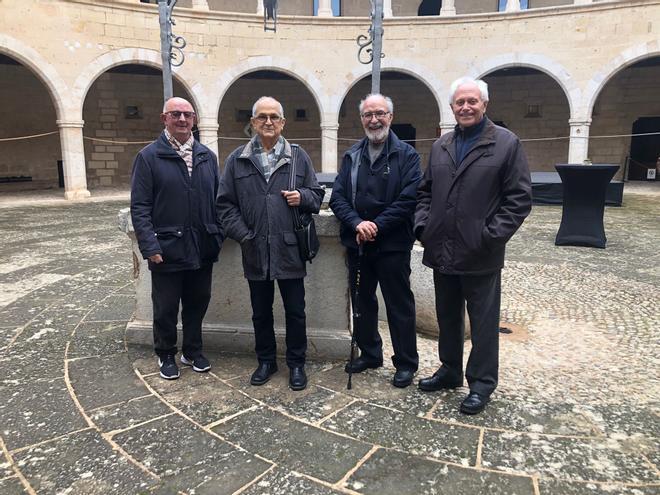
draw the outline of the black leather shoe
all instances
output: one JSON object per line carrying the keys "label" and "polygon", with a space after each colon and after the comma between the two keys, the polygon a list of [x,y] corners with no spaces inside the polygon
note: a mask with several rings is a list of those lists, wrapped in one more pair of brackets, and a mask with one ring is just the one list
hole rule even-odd
{"label": "black leather shoe", "polygon": [[270,377],[278,370],[277,364],[274,362],[261,362],[256,369],[252,375],[250,381],[251,385],[255,385],[257,386],[262,385],[269,381]]}
{"label": "black leather shoe", "polygon": [[350,361],[346,364],[345,369],[345,373],[360,373],[368,369],[375,369],[381,367],[383,364],[382,360],[380,361],[371,361],[364,358],[361,356],[353,360],[352,365]]}
{"label": "black leather shoe", "polygon": [[460,406],[460,412],[464,414],[472,415],[477,414],[484,410],[489,400],[489,398],[479,394],[475,392],[470,392],[466,398],[462,402]]}
{"label": "black leather shoe", "polygon": [[404,388],[408,386],[413,382],[414,372],[410,370],[397,370],[394,375],[392,380],[392,384],[396,387],[400,388]]}
{"label": "black leather shoe", "polygon": [[462,386],[463,382],[462,378],[460,379],[451,379],[447,376],[448,374],[446,368],[440,368],[430,377],[419,380],[418,384],[418,388],[423,391],[437,391],[445,389],[453,389]]}
{"label": "black leather shoe", "polygon": [[303,366],[298,367],[290,368],[290,372],[289,385],[292,390],[297,391],[305,389],[307,385],[307,377]]}

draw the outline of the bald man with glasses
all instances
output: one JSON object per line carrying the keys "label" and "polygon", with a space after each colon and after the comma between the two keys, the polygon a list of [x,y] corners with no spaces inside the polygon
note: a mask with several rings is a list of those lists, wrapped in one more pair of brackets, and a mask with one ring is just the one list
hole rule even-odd
{"label": "bald man with glasses", "polygon": [[197,118],[192,105],[183,98],[174,97],[166,101],[161,116],[164,128],[158,139],[140,151],[134,161],[131,182],[131,211],[132,221],[141,254],[148,262],[152,284],[154,348],[159,360],[160,377],[170,380],[177,379],[180,375],[175,358],[177,351],[177,323],[180,304],[183,335],[181,363],[198,372],[210,371],[210,363],[202,353],[202,322],[207,310],[211,295],[212,265],[217,261],[223,237],[220,225],[216,217],[215,200],[219,183],[218,159],[211,150],[194,139],[191,131]]}

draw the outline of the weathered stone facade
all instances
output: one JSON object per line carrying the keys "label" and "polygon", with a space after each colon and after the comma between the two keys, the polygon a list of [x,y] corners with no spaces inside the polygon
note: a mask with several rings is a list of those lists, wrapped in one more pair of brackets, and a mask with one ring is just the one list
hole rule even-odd
{"label": "weathered stone facade", "polygon": [[[524,139],[557,138],[552,140],[524,141],[533,170],[552,170],[554,163],[591,161],[624,164],[630,152],[630,132],[635,119],[660,115],[660,97],[657,91],[660,69],[660,0],[594,1],[529,1],[529,10],[497,13],[497,2],[445,1],[440,16],[413,17],[420,2],[386,0],[383,69],[396,75],[383,81],[383,91],[393,94],[396,109],[395,123],[412,125],[424,162],[432,139],[455,124],[448,106],[450,81],[465,74],[486,79],[491,85],[490,116],[506,125]],[[125,66],[160,69],[159,36],[156,6],[133,0],[55,0],[48,2],[1,1],[2,19],[12,19],[0,29],[0,84],[3,109],[9,109],[14,117],[0,124],[0,139],[51,132],[60,133],[24,141],[0,141],[0,177],[32,176],[34,186],[57,187],[57,161],[62,159],[66,198],[86,197],[93,187],[126,185],[133,153],[160,130],[158,118],[162,96],[159,78]],[[329,1],[319,1],[319,16],[310,16],[312,1],[285,2],[276,33],[264,32],[259,1],[190,0],[177,3],[175,32],[187,38],[186,61],[176,72],[176,92],[191,99],[198,113],[200,139],[219,150],[220,161],[244,134],[244,112],[257,95],[281,92],[288,120],[285,134],[308,148],[318,170],[334,171],[343,150],[360,134],[355,103],[368,91],[369,67],[358,63],[355,36],[366,33],[369,23],[363,3],[343,1],[341,17],[330,17]],[[289,78],[254,78],[258,71],[275,71]]]}

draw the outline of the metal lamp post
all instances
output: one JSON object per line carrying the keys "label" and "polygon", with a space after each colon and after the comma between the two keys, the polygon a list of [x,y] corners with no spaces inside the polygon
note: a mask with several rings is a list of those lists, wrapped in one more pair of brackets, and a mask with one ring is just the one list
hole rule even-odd
{"label": "metal lamp post", "polygon": [[[369,29],[369,36],[363,35],[359,35],[356,40],[359,47],[358,54],[359,63],[366,64],[372,63],[372,81],[371,94],[380,93],[381,58],[385,57],[382,52],[383,22],[383,0],[371,0],[372,7],[371,16],[371,25]],[[371,45],[372,47],[367,49]]]}
{"label": "metal lamp post", "polygon": [[186,45],[185,39],[180,36],[175,36],[172,32],[172,26],[176,24],[171,14],[178,0],[158,0],[158,6],[160,29],[162,69],[163,75],[164,101],[166,101],[173,96],[172,73],[172,66],[176,67],[181,66],[185,59],[183,49]]}

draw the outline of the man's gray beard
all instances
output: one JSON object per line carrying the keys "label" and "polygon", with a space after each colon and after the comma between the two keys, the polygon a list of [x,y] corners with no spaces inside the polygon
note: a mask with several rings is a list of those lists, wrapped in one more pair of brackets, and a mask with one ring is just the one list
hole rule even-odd
{"label": "man's gray beard", "polygon": [[389,126],[383,126],[381,129],[375,130],[365,129],[365,133],[369,141],[373,143],[381,143],[386,139],[389,132]]}

